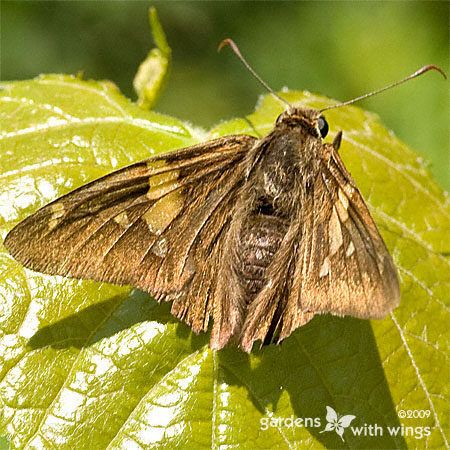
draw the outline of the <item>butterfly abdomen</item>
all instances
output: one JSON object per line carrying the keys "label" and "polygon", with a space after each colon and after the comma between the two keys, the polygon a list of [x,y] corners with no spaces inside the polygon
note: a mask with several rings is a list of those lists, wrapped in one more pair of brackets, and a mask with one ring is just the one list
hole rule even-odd
{"label": "butterfly abdomen", "polygon": [[245,221],[240,232],[241,250],[238,256],[237,272],[242,286],[245,292],[248,304],[261,289],[266,281],[265,273],[280,245],[287,230],[287,225],[284,220],[278,217],[271,215],[255,213],[250,216]]}

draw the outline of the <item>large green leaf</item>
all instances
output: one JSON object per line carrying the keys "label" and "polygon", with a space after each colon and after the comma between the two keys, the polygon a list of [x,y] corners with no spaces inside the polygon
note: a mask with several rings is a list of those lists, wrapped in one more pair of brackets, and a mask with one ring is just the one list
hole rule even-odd
{"label": "large green leaf", "polygon": [[[208,349],[208,335],[197,336],[170,316],[168,304],[158,304],[146,294],[129,288],[43,275],[25,269],[0,248],[0,384],[1,426],[15,447],[74,449],[131,448],[287,448],[441,448],[448,445],[449,413],[446,377],[450,287],[448,251],[449,211],[447,199],[432,180],[416,156],[381,125],[375,116],[353,107],[327,113],[332,137],[338,129],[344,130],[342,157],[362,191],[398,266],[402,284],[402,305],[387,319],[373,322],[321,315],[278,346],[269,346],[247,355],[231,347],[216,353]],[[35,80],[2,84],[0,102],[2,127],[0,137],[0,237],[38,207],[88,181],[137,160],[219,135],[242,133],[262,135],[269,131],[282,107],[272,98],[264,97],[253,115],[220,124],[207,134],[167,116],[145,111],[125,99],[111,83],[99,83],[66,76],[43,76]],[[356,415],[352,425],[413,426],[415,435],[392,437],[388,435],[359,437],[346,428],[343,442],[335,432],[321,432],[325,426],[326,405],[340,413]],[[298,92],[284,92],[290,102],[315,106],[330,105],[330,100]],[[408,409],[429,411],[428,418],[398,419],[397,412]],[[318,418],[320,423],[307,423],[307,427],[293,427],[278,418]],[[418,427],[430,427],[432,433],[419,439]],[[260,426],[271,417],[270,427]]]}

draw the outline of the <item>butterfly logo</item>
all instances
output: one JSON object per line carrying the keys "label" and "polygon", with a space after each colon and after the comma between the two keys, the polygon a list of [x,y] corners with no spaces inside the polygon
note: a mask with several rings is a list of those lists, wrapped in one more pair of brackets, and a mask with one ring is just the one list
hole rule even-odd
{"label": "butterfly logo", "polygon": [[320,433],[332,431],[334,430],[339,435],[343,442],[345,442],[343,435],[345,428],[349,427],[351,423],[357,416],[351,415],[346,415],[340,416],[331,406],[326,406],[327,413],[326,416],[327,424],[324,429]]}

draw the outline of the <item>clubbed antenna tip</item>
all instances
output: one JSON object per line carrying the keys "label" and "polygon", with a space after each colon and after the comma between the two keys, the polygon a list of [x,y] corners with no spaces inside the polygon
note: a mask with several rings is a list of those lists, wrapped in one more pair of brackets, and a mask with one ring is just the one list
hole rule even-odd
{"label": "clubbed antenna tip", "polygon": [[218,51],[221,51],[224,47],[229,46],[242,63],[264,88],[276,98],[281,102],[289,107],[291,106],[289,103],[273,91],[268,85],[255,71],[246,60],[241,53],[239,48],[235,42],[232,39],[228,38],[220,42],[218,47]]}

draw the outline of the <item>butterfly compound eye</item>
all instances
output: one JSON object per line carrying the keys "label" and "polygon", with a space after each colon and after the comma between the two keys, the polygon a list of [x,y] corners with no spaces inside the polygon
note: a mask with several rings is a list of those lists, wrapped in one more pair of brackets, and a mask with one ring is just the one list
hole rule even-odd
{"label": "butterfly compound eye", "polygon": [[322,138],[324,138],[327,136],[329,129],[328,123],[327,122],[324,117],[319,117],[317,121],[319,131]]}

